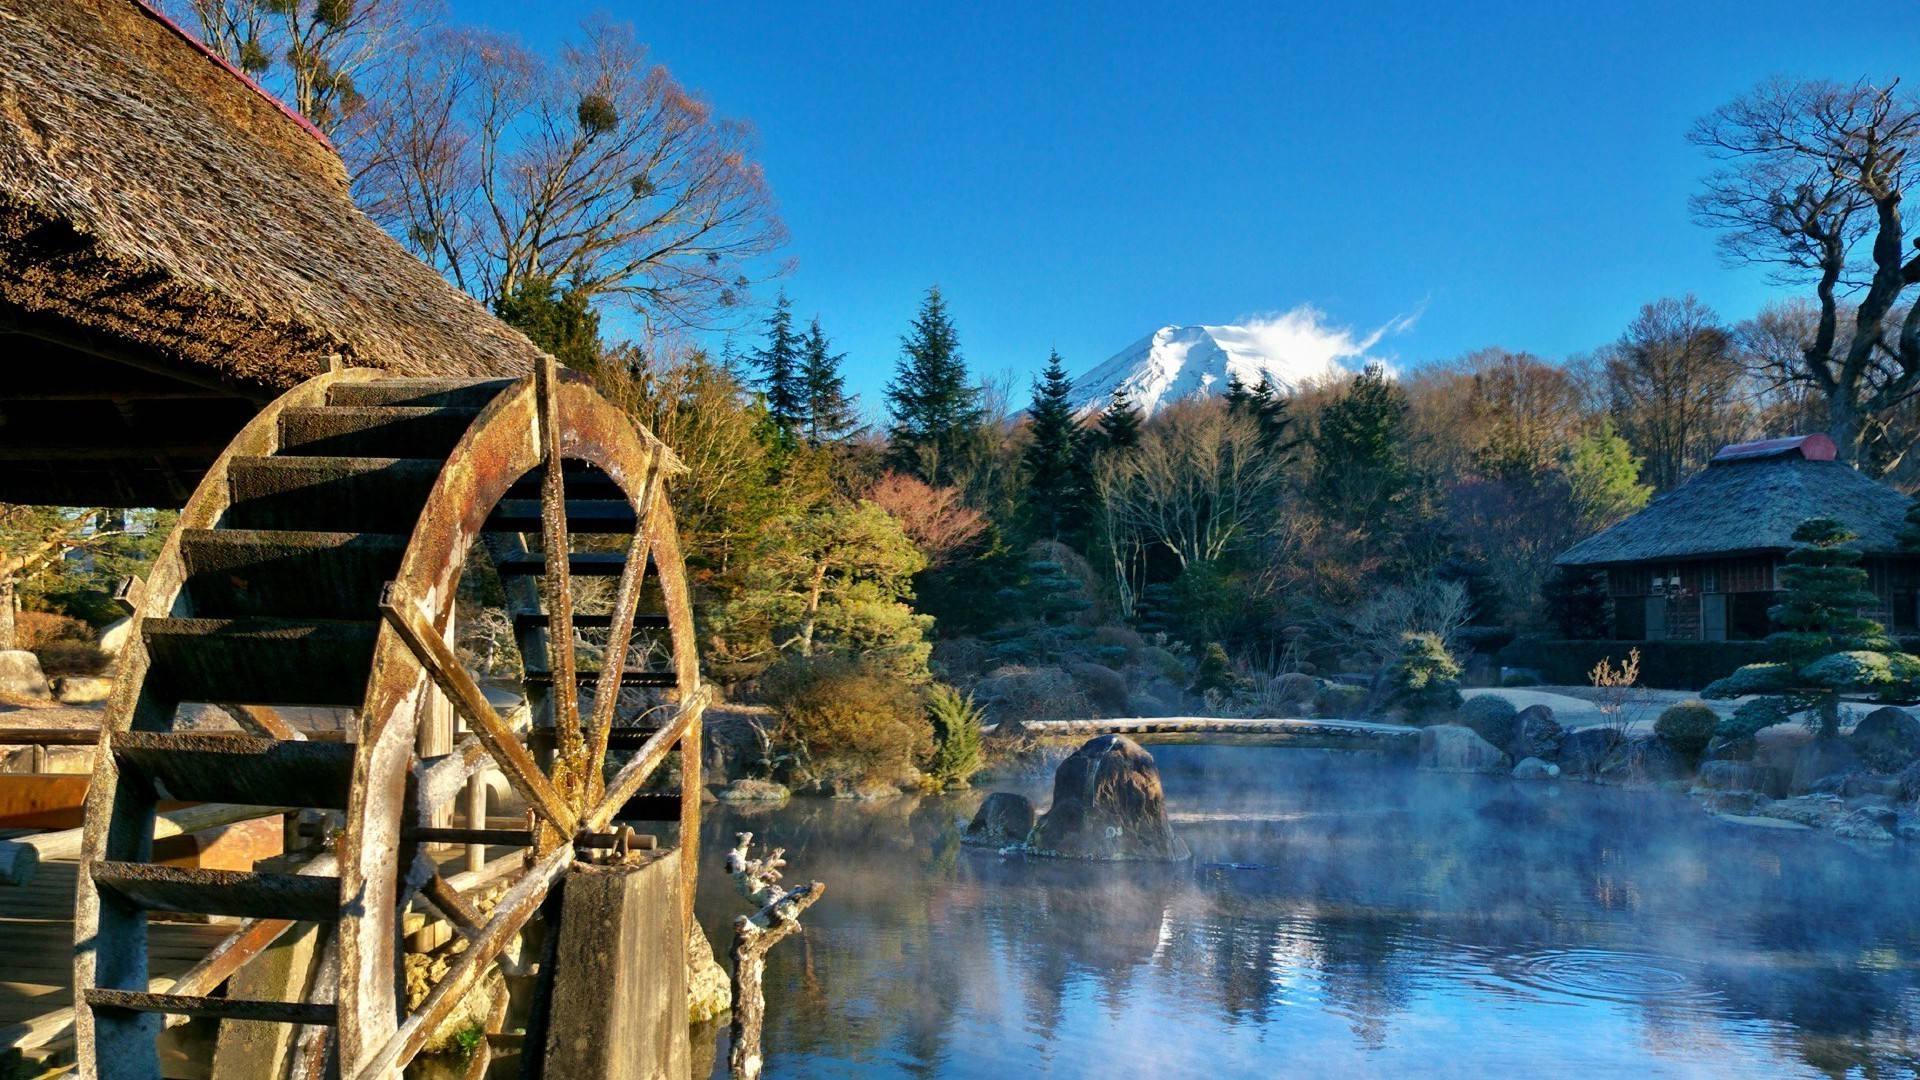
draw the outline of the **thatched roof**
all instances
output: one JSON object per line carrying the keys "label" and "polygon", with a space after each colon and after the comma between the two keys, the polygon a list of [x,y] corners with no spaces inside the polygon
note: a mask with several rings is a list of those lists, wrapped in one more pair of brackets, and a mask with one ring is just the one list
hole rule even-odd
{"label": "thatched roof", "polygon": [[198,382],[234,387],[258,399],[326,369],[330,357],[410,375],[519,374],[539,355],[532,345],[419,261],[353,207],[340,160],[314,131],[137,0],[0,0],[0,316],[10,327]]}
{"label": "thatched roof", "polygon": [[1643,511],[1574,546],[1555,561],[1560,565],[1593,566],[1661,560],[1777,553],[1795,547],[1790,535],[1806,518],[1835,518],[1859,536],[1857,548],[1871,554],[1894,554],[1902,550],[1897,538],[1912,499],[1831,458],[1832,442],[1818,436],[1728,447],[1703,472],[1650,503]]}

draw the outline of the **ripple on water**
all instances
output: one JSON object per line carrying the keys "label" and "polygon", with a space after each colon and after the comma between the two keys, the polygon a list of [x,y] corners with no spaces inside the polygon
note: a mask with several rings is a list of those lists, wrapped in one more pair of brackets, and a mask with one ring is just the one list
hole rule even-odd
{"label": "ripple on water", "polygon": [[1494,974],[1512,984],[1533,991],[1627,1004],[1711,1005],[1718,1002],[1718,994],[1704,984],[1701,971],[1682,960],[1646,953],[1588,948],[1584,949],[1549,949],[1497,958],[1489,964]]}

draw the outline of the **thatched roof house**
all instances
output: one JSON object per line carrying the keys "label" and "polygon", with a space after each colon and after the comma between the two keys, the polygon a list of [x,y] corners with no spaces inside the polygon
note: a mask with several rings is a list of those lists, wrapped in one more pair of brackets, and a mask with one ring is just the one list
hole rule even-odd
{"label": "thatched roof house", "polygon": [[1615,637],[1627,639],[1732,639],[1762,637],[1768,632],[1766,610],[1774,602],[1777,569],[1794,545],[1790,534],[1809,517],[1833,517],[1857,534],[1874,590],[1884,605],[1878,616],[1898,630],[1916,627],[1916,586],[1920,586],[1920,559],[1902,550],[1897,537],[1912,499],[1835,460],[1835,445],[1826,435],[1814,435],[1727,446],[1704,471],[1615,526],[1570,548],[1556,564],[1605,570],[1615,606]]}
{"label": "thatched roof house", "polygon": [[341,160],[316,131],[138,0],[0,0],[0,334],[0,501],[163,506],[183,499],[203,469],[259,402],[333,364],[377,366],[408,375],[520,374],[539,355],[533,345],[406,251],[352,206]]}

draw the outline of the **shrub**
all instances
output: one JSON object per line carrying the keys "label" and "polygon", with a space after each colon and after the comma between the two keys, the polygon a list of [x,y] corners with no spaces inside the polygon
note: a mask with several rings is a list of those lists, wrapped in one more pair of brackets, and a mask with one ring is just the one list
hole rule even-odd
{"label": "shrub", "polygon": [[1095,628],[1091,636],[1091,641],[1097,650],[1120,649],[1122,658],[1131,659],[1147,647],[1146,642],[1137,631],[1125,625],[1109,624]]}
{"label": "shrub", "polygon": [[1470,728],[1495,747],[1504,749],[1513,742],[1517,734],[1517,708],[1505,698],[1495,694],[1480,694],[1466,700],[1457,711],[1457,722]]}
{"label": "shrub", "polygon": [[1186,680],[1186,668],[1179,658],[1165,648],[1154,646],[1143,649],[1140,655],[1141,662],[1155,670],[1160,677],[1176,684],[1183,684]]}
{"label": "shrub", "polygon": [[1741,743],[1753,739],[1758,731],[1785,721],[1789,717],[1782,713],[1777,704],[1779,699],[1763,697],[1753,699],[1738,706],[1732,716],[1719,720],[1715,729],[1715,737],[1727,743]]}
{"label": "shrub", "polygon": [[[1640,684],[1646,687],[1697,691],[1743,665],[1759,663],[1769,658],[1767,645],[1760,641],[1732,641],[1718,642],[1674,640],[1635,643],[1642,653]],[[1540,682],[1551,685],[1585,685],[1588,672],[1601,658],[1618,658],[1629,643],[1600,639],[1578,640],[1550,640],[1532,639],[1517,641],[1501,650],[1496,660],[1503,666],[1524,668],[1539,672]]]}
{"label": "shrub", "polygon": [[75,644],[94,645],[96,638],[91,628],[80,619],[50,612],[32,611],[20,611],[15,614],[15,648],[37,651],[46,646]]}
{"label": "shrub", "polygon": [[1714,681],[1704,688],[1702,696],[1712,699],[1721,699],[1775,691],[1786,685],[1790,672],[1789,666],[1783,663],[1757,663],[1743,666],[1724,677]]}
{"label": "shrub", "polygon": [[973,697],[943,683],[933,683],[928,690],[928,711],[936,746],[925,772],[933,783],[942,788],[966,783],[981,769],[981,733],[983,714]]}
{"label": "shrub", "polygon": [[1315,697],[1314,712],[1322,718],[1351,718],[1362,709],[1368,696],[1368,691],[1361,687],[1339,683],[1328,683],[1321,687]]}
{"label": "shrub", "polygon": [[1704,753],[1719,727],[1720,718],[1712,708],[1697,700],[1673,705],[1661,712],[1654,725],[1654,733],[1676,751],[1696,763]]}
{"label": "shrub", "polygon": [[778,739],[794,752],[799,780],[815,780],[837,777],[868,781],[897,779],[933,749],[933,732],[921,700],[906,684],[859,660],[820,656],[784,659],[761,677],[761,693],[780,715]]}
{"label": "shrub", "polygon": [[1515,671],[1502,676],[1501,683],[1502,688],[1525,688],[1539,685],[1539,679],[1532,673],[1525,671]]}
{"label": "shrub", "polygon": [[1460,693],[1460,668],[1437,635],[1428,632],[1403,635],[1403,650],[1390,671],[1393,703],[1403,706],[1416,718],[1427,716],[1437,711],[1457,708],[1463,699]]}
{"label": "shrub", "polygon": [[43,673],[48,676],[90,676],[99,674],[107,669],[111,662],[109,655],[93,644],[65,642],[45,645],[34,650],[39,660]]}
{"label": "shrub", "polygon": [[1269,692],[1271,698],[1278,703],[1289,705],[1303,705],[1313,700],[1320,686],[1319,681],[1312,676],[1296,672],[1290,672],[1278,676],[1274,681]]}
{"label": "shrub", "polygon": [[1191,693],[1204,694],[1210,691],[1222,695],[1229,695],[1241,685],[1241,680],[1232,672],[1226,651],[1220,643],[1214,642],[1205,646],[1193,681],[1189,688]]}
{"label": "shrub", "polygon": [[977,685],[976,690],[980,703],[997,722],[1016,726],[1035,721],[1088,719],[1094,708],[1069,675],[1058,668],[1031,668],[1011,666],[1000,669]]}
{"label": "shrub", "polygon": [[1063,666],[1078,688],[1101,716],[1125,716],[1130,711],[1131,699],[1126,680],[1120,673],[1102,665],[1080,662],[1069,662]]}

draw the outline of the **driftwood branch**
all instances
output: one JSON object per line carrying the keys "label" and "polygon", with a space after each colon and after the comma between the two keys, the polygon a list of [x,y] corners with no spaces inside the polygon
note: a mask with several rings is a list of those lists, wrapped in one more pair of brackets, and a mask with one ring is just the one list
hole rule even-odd
{"label": "driftwood branch", "polygon": [[800,929],[799,916],[825,893],[825,885],[817,881],[796,889],[783,889],[778,885],[785,862],[783,849],[774,849],[762,859],[749,858],[752,833],[737,833],[736,846],[728,855],[727,868],[741,896],[759,907],[753,915],[738,915],[734,921],[734,939],[730,954],[733,963],[730,1074],[736,1080],[757,1080],[763,1066],[761,1039],[765,1006],[763,985],[766,953],[778,942]]}

